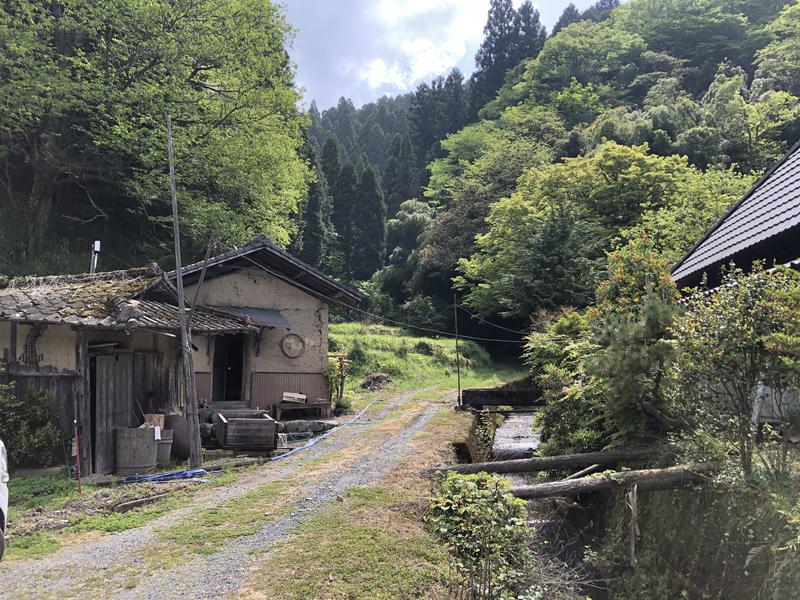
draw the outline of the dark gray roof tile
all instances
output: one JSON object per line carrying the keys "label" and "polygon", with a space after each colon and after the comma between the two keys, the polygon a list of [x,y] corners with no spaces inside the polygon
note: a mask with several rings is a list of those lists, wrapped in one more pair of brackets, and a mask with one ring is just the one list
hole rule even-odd
{"label": "dark gray roof tile", "polygon": [[730,210],[673,269],[672,276],[674,280],[679,281],[726,261],[747,248],[800,225],[800,145],[796,145],[774,168],[751,189],[749,193]]}

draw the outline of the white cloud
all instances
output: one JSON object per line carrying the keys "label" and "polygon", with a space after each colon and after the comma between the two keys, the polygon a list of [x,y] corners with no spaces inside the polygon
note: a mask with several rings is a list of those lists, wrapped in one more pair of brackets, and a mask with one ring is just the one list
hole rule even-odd
{"label": "white cloud", "polygon": [[[330,106],[341,96],[350,97],[357,106],[384,94],[395,94],[412,90],[418,84],[439,75],[445,75],[454,67],[459,67],[468,77],[474,67],[474,55],[481,42],[490,0],[283,0],[289,20],[298,30],[291,53],[298,66],[298,82],[307,87],[306,102],[316,98],[321,109]],[[548,0],[536,3],[541,7],[543,21],[551,27],[570,0]],[[573,0],[581,10],[596,0]],[[514,0],[515,7],[523,0]]]}
{"label": "white cloud", "polygon": [[[490,0],[381,0],[375,4],[372,16],[376,27],[375,34],[382,42],[375,50],[380,56],[364,57],[361,62],[351,66],[350,72],[372,89],[391,88],[398,92],[407,91],[421,81],[443,74],[463,62],[480,42]],[[382,57],[391,57],[389,63]]]}

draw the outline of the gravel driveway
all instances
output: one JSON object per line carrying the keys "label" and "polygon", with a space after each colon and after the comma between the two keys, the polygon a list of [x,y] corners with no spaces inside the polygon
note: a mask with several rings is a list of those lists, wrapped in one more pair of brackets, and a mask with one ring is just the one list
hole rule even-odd
{"label": "gravel driveway", "polygon": [[[357,423],[340,429],[316,445],[283,461],[268,464],[245,473],[235,485],[203,491],[192,499],[190,507],[174,510],[144,526],[65,548],[38,560],[12,561],[0,565],[0,597],[5,598],[189,598],[222,598],[234,593],[261,555],[276,542],[287,537],[294,528],[311,518],[324,504],[333,501],[348,488],[368,485],[393,467],[408,450],[408,441],[426,425],[437,409],[436,404],[421,404],[407,426],[386,433],[377,428],[397,413],[396,409],[410,403],[419,390],[395,396],[371,408]],[[298,497],[302,499],[292,506],[289,513],[272,521],[254,535],[228,540],[221,550],[208,556],[191,556],[176,569],[152,571],[144,568],[143,559],[148,547],[156,543],[156,533],[189,513],[215,507],[268,483],[303,473],[303,461],[326,458],[337,451],[361,448],[365,450],[354,462],[324,470],[321,480],[305,486]],[[135,586],[130,583],[131,573],[136,573]]]}

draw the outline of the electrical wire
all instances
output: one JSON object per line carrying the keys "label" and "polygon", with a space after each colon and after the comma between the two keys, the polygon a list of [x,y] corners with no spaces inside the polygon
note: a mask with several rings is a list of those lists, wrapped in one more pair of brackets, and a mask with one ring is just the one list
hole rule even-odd
{"label": "electrical wire", "polygon": [[308,287],[297,281],[280,274],[273,271],[246,255],[242,255],[242,257],[266,272],[296,287],[298,287],[315,295],[320,296],[330,302],[342,306],[383,322],[399,326],[406,327],[451,338],[467,339],[475,341],[508,343],[525,344],[526,340],[512,340],[496,338],[490,338],[462,335],[456,336],[453,332],[449,332],[421,326],[384,317],[356,307],[353,307],[343,302],[320,293]]}
{"label": "electrical wire", "polygon": [[465,306],[459,304],[458,307],[468,314],[473,318],[486,325],[490,326],[506,331],[522,335],[528,335],[529,332],[517,330],[505,327],[488,321],[467,309]]}

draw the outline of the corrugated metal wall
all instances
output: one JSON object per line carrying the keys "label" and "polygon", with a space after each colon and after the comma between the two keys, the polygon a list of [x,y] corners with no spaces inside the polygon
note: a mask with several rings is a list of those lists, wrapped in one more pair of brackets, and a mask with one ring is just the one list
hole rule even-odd
{"label": "corrugated metal wall", "polygon": [[319,373],[272,373],[258,372],[252,374],[251,389],[251,404],[252,408],[270,409],[280,401],[284,392],[288,392],[305,394],[309,399],[323,399],[327,400],[329,396],[328,381],[326,375]]}

